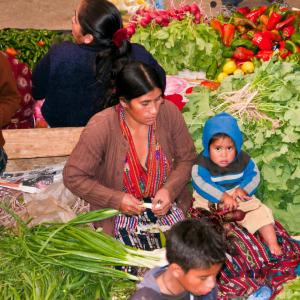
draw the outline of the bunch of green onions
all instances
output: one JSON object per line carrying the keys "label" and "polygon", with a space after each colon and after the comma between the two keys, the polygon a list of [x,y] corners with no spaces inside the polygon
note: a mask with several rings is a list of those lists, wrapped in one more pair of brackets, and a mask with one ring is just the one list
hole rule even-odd
{"label": "bunch of green onions", "polygon": [[[100,297],[109,300],[111,288],[119,284],[124,285],[137,281],[138,277],[116,269],[115,266],[133,266],[150,268],[158,265],[162,257],[159,254],[128,247],[101,231],[96,231],[85,224],[109,218],[118,214],[118,210],[104,209],[83,214],[64,224],[43,224],[30,228],[15,215],[19,225],[17,234],[7,229],[0,230],[0,299],[86,299],[75,295],[83,295],[77,290],[86,291],[87,282],[94,287],[93,294],[89,299],[96,299]],[[54,293],[59,285],[65,282],[68,282],[63,290],[68,291],[68,298],[61,295],[57,298]],[[72,286],[78,287],[71,298],[70,293]],[[8,276],[13,268],[15,276]]]}

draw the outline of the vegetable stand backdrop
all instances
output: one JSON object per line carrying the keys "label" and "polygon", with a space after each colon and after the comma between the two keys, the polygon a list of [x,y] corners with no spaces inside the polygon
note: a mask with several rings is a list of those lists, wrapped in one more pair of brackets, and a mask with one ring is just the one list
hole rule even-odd
{"label": "vegetable stand backdrop", "polygon": [[[244,148],[256,161],[261,171],[262,181],[259,190],[259,196],[273,211],[275,216],[291,234],[299,235],[300,231],[300,98],[300,15],[298,11],[284,8],[277,5],[259,6],[252,9],[240,9],[228,16],[221,15],[208,20],[196,4],[182,6],[175,10],[157,11],[150,8],[141,8],[134,14],[126,25],[128,37],[134,42],[142,43],[163,66],[169,75],[174,75],[185,69],[204,72],[209,80],[195,86],[186,96],[189,102],[184,105],[182,112],[199,152],[202,129],[207,118],[221,111],[226,111],[236,116],[245,136]],[[71,39],[70,32],[27,29],[25,30],[8,29],[0,31],[0,49],[28,64],[31,68],[48,50],[53,43]],[[297,284],[293,284],[289,289],[297,291]],[[91,280],[98,280],[95,276]]]}
{"label": "vegetable stand backdrop", "polygon": [[[273,210],[276,216],[293,235],[299,233],[300,223],[299,215],[300,211],[300,125],[298,116],[300,111],[299,99],[300,89],[300,48],[299,13],[276,5],[259,7],[251,10],[239,9],[228,18],[221,15],[211,20],[205,19],[203,13],[196,4],[184,6],[176,10],[158,11],[148,8],[139,9],[127,25],[127,32],[132,41],[142,43],[165,68],[168,74],[174,74],[183,69],[206,72],[207,78],[217,81],[213,88],[220,86],[218,90],[212,91],[208,88],[196,88],[189,96],[190,102],[184,107],[183,114],[200,152],[201,128],[207,118],[217,112],[225,110],[238,116],[246,138],[245,148],[255,159],[260,168],[263,180],[259,190],[259,195]],[[66,32],[43,30],[24,30],[7,29],[0,32],[0,49],[26,62],[32,67],[47,51],[52,43],[71,38],[70,34]]]}

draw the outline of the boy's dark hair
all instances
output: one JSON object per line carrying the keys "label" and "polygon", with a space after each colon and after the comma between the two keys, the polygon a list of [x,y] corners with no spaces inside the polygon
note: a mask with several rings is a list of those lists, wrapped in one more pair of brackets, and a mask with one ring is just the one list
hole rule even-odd
{"label": "boy's dark hair", "polygon": [[209,146],[214,142],[219,139],[228,138],[229,138],[234,142],[230,136],[224,133],[218,133],[214,135],[213,135],[209,142]]}
{"label": "boy's dark hair", "polygon": [[166,254],[169,264],[176,263],[187,273],[190,269],[199,268],[207,269],[216,264],[224,263],[226,257],[225,254],[225,244],[223,236],[215,230],[213,226],[206,221],[193,219],[187,219],[175,224],[170,230],[167,235],[166,250]]}

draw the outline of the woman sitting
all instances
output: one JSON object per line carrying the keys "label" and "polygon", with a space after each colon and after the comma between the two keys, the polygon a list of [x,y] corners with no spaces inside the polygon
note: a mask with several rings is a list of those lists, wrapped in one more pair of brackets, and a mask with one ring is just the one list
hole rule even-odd
{"label": "woman sitting", "polygon": [[[92,118],[83,132],[64,169],[64,183],[71,191],[91,204],[91,209],[110,208],[120,210],[121,214],[115,218],[102,221],[100,225],[108,233],[127,244],[148,250],[161,247],[160,234],[160,229],[165,230],[175,223],[184,218],[187,211],[191,206],[191,195],[187,187],[191,172],[192,166],[196,158],[194,144],[181,114],[175,105],[168,101],[163,99],[164,85],[156,71],[148,65],[140,62],[131,62],[124,67],[116,77],[116,93],[110,97],[110,102],[119,99],[119,104],[98,113]],[[149,202],[149,208],[145,208],[144,200]]]}

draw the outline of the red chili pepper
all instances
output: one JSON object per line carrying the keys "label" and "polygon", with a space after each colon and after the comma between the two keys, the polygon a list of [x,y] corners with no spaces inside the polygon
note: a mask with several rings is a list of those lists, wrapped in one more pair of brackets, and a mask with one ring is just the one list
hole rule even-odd
{"label": "red chili pepper", "polygon": [[211,27],[218,31],[222,37],[223,27],[220,21],[216,19],[212,19],[210,23]]}
{"label": "red chili pepper", "polygon": [[268,36],[261,32],[256,32],[253,37],[252,42],[254,45],[258,46],[260,50],[271,50],[273,45],[272,42],[272,41]]}
{"label": "red chili pepper", "polygon": [[275,28],[278,30],[279,30],[288,25],[291,25],[295,20],[295,15],[289,15],[285,20],[277,24]]}
{"label": "red chili pepper", "polygon": [[279,50],[279,54],[282,59],[284,59],[290,55],[292,53],[288,51],[289,50],[284,48]]}
{"label": "red chili pepper", "polygon": [[283,37],[287,38],[286,39],[291,37],[295,32],[295,27],[292,25],[291,25],[284,27],[284,28],[282,32]]}
{"label": "red chili pepper", "polygon": [[284,49],[286,44],[287,43],[283,40],[279,42],[279,49]]}
{"label": "red chili pepper", "polygon": [[241,8],[237,8],[236,11],[241,14],[246,15],[251,11],[249,7],[239,7]]}
{"label": "red chili pepper", "polygon": [[255,23],[260,15],[261,15],[267,10],[267,6],[261,6],[261,7],[248,13],[247,15],[246,13],[246,18],[250,20]]}
{"label": "red chili pepper", "polygon": [[201,82],[200,85],[206,87],[211,90],[215,90],[218,89],[219,85],[220,87],[220,83],[218,82],[206,80],[205,80]]}
{"label": "red chili pepper", "polygon": [[292,53],[288,51],[289,50],[285,48],[286,42],[283,40],[279,42],[279,53],[280,57],[284,59]]}
{"label": "red chili pepper", "polygon": [[271,56],[272,56],[273,52],[272,50],[263,50],[259,51],[256,55],[256,57],[263,60],[263,61],[267,61],[270,60]]}
{"label": "red chili pepper", "polygon": [[262,33],[263,36],[271,40],[272,41],[278,41],[282,40],[282,39],[279,33],[277,32],[276,34],[276,31],[266,31]]}
{"label": "red chili pepper", "polygon": [[277,24],[278,24],[282,17],[282,15],[276,12],[272,12],[269,19],[267,26],[267,30],[269,30],[269,31],[274,29]]}
{"label": "red chili pepper", "polygon": [[234,52],[232,58],[236,59],[240,61],[246,61],[250,60],[254,57],[254,53],[253,51],[248,49],[244,47],[237,47]]}
{"label": "red chili pepper", "polygon": [[235,31],[235,26],[232,24],[225,24],[223,25],[222,38],[223,44],[228,47],[229,46],[231,45],[234,35]]}

